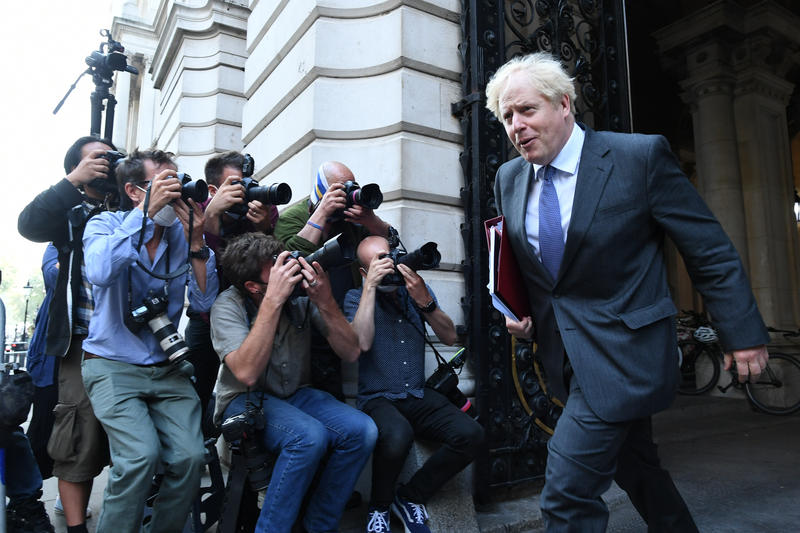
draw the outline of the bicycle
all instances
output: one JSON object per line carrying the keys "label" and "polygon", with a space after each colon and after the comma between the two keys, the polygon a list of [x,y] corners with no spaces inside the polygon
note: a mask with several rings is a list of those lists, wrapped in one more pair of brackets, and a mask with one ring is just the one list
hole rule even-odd
{"label": "bicycle", "polygon": [[[681,385],[678,391],[683,394],[697,395],[710,391],[718,381],[721,371],[720,365],[724,355],[717,332],[703,315],[695,312],[685,312],[685,316],[680,318],[679,345],[683,359],[681,365]],[[739,383],[735,362],[728,371],[732,377],[730,383],[724,386],[717,386],[721,393],[726,393],[732,386],[737,389],[743,388],[751,405],[763,412],[776,415],[787,415],[800,410],[800,361],[786,353],[775,352],[770,354],[769,362],[757,380],[753,382]],[[686,331],[692,332],[687,336]]]}

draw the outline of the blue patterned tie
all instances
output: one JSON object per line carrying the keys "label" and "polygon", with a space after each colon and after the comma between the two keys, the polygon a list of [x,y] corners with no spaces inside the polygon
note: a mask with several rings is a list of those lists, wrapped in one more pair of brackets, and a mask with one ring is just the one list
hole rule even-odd
{"label": "blue patterned tie", "polygon": [[[554,280],[556,280],[563,255],[564,243],[559,203],[557,194],[552,180],[555,174],[555,168],[549,165],[540,169],[540,177],[542,181],[539,206],[539,243],[542,263],[549,272]],[[544,172],[544,178],[541,177]]]}

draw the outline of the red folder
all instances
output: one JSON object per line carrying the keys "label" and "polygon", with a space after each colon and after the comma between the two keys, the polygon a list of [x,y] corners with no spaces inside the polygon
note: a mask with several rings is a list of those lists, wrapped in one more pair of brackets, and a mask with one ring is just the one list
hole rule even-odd
{"label": "red folder", "polygon": [[[490,287],[490,292],[509,310],[513,313],[513,317],[518,321],[527,316],[531,316],[530,305],[527,296],[527,292],[520,269],[508,238],[504,238],[505,219],[503,215],[484,221],[491,262],[494,261],[494,287]],[[495,250],[491,249],[491,231],[496,231],[495,242]]]}

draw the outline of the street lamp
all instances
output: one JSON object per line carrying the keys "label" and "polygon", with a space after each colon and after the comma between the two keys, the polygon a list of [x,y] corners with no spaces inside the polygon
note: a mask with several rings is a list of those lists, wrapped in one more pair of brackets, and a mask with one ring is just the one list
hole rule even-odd
{"label": "street lamp", "polygon": [[30,295],[33,288],[28,280],[23,288],[25,292],[26,301],[25,302],[24,320],[23,324],[22,339],[21,339],[24,344],[27,340],[27,331],[26,327],[27,323],[28,308]]}

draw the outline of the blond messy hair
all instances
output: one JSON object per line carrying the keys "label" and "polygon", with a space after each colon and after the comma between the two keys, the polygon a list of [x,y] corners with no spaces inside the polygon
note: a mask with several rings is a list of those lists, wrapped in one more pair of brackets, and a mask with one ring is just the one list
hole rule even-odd
{"label": "blond messy hair", "polygon": [[[577,95],[574,86],[574,78],[570,78],[559,61],[545,51],[513,58],[501,67],[492,77],[486,87],[486,107],[494,114],[497,119],[502,121],[499,100],[510,76],[517,72],[524,72],[530,79],[535,87],[551,104],[556,105],[560,102],[562,96],[567,95],[573,104]],[[570,105],[570,110],[574,113],[574,105]]]}

